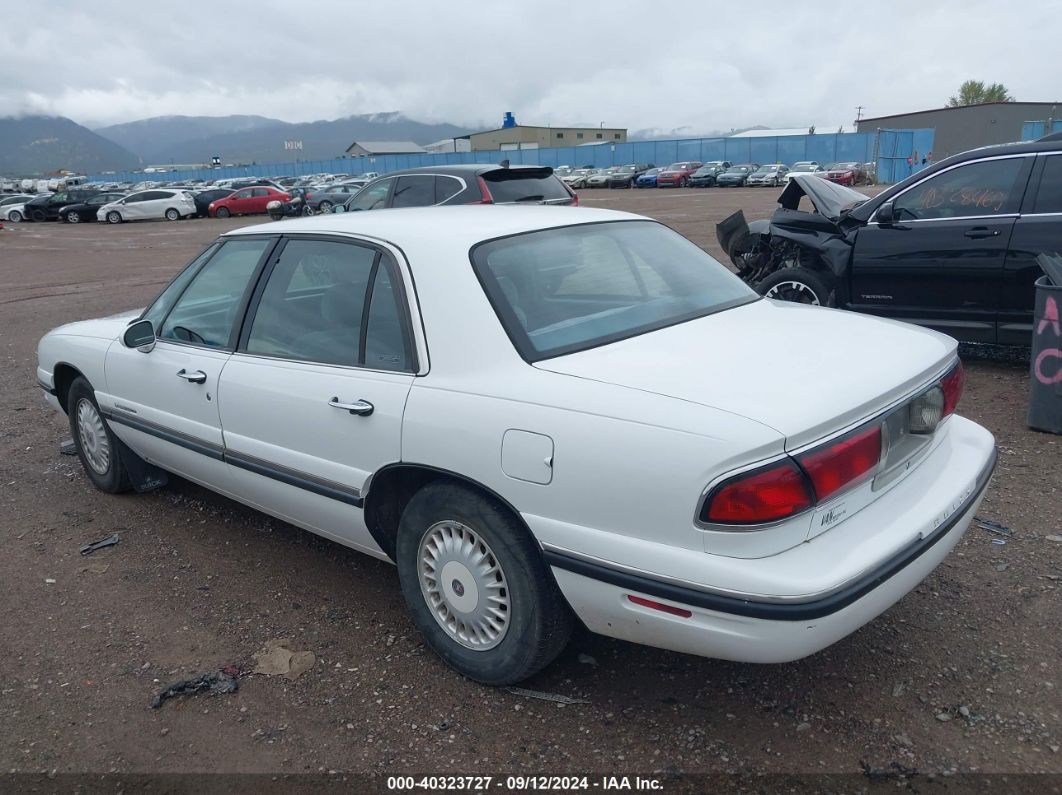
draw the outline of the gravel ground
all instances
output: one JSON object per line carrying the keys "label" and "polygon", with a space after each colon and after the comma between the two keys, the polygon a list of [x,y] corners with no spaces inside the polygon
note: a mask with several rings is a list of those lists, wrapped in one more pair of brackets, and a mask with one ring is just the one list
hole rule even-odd
{"label": "gravel ground", "polygon": [[[93,490],[74,458],[58,455],[69,426],[44,405],[34,377],[36,341],[55,325],[145,304],[175,272],[220,232],[258,220],[232,219],[104,226],[10,225],[0,233],[0,410],[0,595],[0,772],[46,774],[167,773],[577,774],[652,773],[666,780],[665,791],[699,787],[695,774],[853,774],[853,782],[973,773],[1055,773],[1055,778],[1024,779],[1056,788],[1062,778],[1062,635],[1058,631],[1062,562],[1062,437],[1028,431],[1023,421],[1029,381],[1027,357],[970,351],[962,413],[994,432],[1001,451],[999,467],[980,514],[1012,529],[1004,538],[974,527],[936,572],[882,617],[820,654],[787,665],[759,666],[700,659],[580,633],[559,660],[524,686],[585,701],[564,705],[482,687],[453,674],[425,647],[405,614],[394,569],[178,480],[154,494],[111,497]],[[768,215],[775,190],[583,191],[583,205],[625,208],[664,220],[717,256],[713,224],[740,207],[750,219]],[[317,656],[313,668],[299,677],[243,675],[236,693],[179,698],[151,710],[152,696],[167,683],[230,665],[254,668],[254,652],[279,637]],[[82,558],[79,546],[116,532],[122,543]]]}

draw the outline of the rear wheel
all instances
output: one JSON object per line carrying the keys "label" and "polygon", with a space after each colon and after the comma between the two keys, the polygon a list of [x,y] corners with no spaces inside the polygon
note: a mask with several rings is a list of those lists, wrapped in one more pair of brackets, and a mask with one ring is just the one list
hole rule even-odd
{"label": "rear wheel", "polygon": [[331,213],[333,205],[330,201],[325,200],[319,203],[319,211],[323,214]]}
{"label": "rear wheel", "polygon": [[8,214],[8,220],[14,223],[20,223],[25,219],[21,211],[13,210]]}
{"label": "rear wheel", "polygon": [[439,480],[417,491],[402,513],[395,554],[402,592],[413,619],[430,646],[443,660],[469,678],[491,685],[506,685],[526,679],[550,663],[564,647],[572,631],[573,618],[528,532],[506,507],[465,485]]}
{"label": "rear wheel", "polygon": [[122,222],[122,218],[121,214],[117,211],[109,211],[106,216],[107,221],[112,224],[118,224]]}
{"label": "rear wheel", "polygon": [[170,208],[165,211],[165,216],[166,220],[171,221],[176,221],[180,219],[180,214],[178,210],[174,208]]}
{"label": "rear wheel", "polygon": [[762,296],[773,299],[819,306],[834,306],[834,292],[824,275],[804,267],[791,267],[778,270],[770,274],[756,284],[755,289]]}
{"label": "rear wheel", "polygon": [[131,484],[118,453],[116,439],[102,417],[91,386],[85,378],[79,376],[71,385],[68,395],[67,407],[72,436],[78,456],[88,477],[98,489],[111,494],[130,490]]}

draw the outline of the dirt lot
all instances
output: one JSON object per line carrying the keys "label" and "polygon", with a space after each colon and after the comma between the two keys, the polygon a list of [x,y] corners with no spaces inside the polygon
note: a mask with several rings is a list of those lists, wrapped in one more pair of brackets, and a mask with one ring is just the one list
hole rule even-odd
{"label": "dirt lot", "polygon": [[[448,671],[425,647],[405,614],[394,569],[179,481],[149,495],[110,497],[93,490],[75,458],[58,455],[69,426],[45,406],[34,376],[36,340],[60,323],[144,305],[176,271],[219,233],[250,222],[232,219],[114,226],[10,225],[0,233],[0,354],[6,377],[0,380],[0,579],[0,773],[169,772],[556,774],[652,773],[678,788],[699,773],[840,773],[921,774],[1062,772],[1062,632],[1062,543],[1046,537],[1062,533],[1062,438],[1026,430],[1027,362],[1013,358],[968,360],[967,391],[960,411],[997,435],[1000,465],[980,514],[1014,530],[1004,538],[975,527],[928,580],[882,617],[826,651],[794,664],[772,666],[743,665],[679,655],[584,634],[577,636],[561,659],[524,686],[587,701],[565,706],[479,686]],[[583,192],[584,204],[634,210],[662,219],[718,255],[713,224],[739,207],[751,218],[767,216],[777,191],[744,190]],[[164,684],[229,664],[253,665],[252,653],[277,637],[316,654],[316,666],[297,679],[246,675],[234,694],[177,699],[151,710],[152,695]],[[116,532],[122,543],[82,558],[79,546]]]}

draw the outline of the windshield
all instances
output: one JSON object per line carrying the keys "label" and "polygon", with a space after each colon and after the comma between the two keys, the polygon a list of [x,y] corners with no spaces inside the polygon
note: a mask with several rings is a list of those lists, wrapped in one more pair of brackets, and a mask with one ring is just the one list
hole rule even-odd
{"label": "windshield", "polygon": [[829,170],[846,170],[856,168],[859,164],[852,162],[838,162],[840,163],[835,163],[829,166]]}
{"label": "windshield", "polygon": [[695,171],[693,176],[701,176],[709,174],[714,172],[718,169],[714,166],[704,166]]}
{"label": "windshield", "polygon": [[797,163],[792,167],[791,171],[804,172],[812,172],[817,167],[816,164],[808,163]]}
{"label": "windshield", "polygon": [[667,227],[649,220],[590,224],[537,231],[483,243],[473,249],[471,257],[476,272],[509,337],[525,360],[534,361],[590,348],[683,322],[757,299],[755,292],[701,249]]}
{"label": "windshield", "polygon": [[727,169],[727,173],[744,173],[749,170],[749,166],[732,166],[731,168]]}
{"label": "windshield", "polygon": [[779,165],[762,165],[757,171],[764,173],[768,173],[776,171],[779,169]]}

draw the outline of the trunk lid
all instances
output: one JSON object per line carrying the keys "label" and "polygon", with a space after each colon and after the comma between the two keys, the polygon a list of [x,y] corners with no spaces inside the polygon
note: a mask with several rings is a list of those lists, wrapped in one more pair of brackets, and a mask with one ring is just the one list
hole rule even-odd
{"label": "trunk lid", "polygon": [[737,414],[769,426],[785,436],[787,449],[797,448],[874,415],[939,374],[955,355],[956,341],[935,332],[893,321],[834,310],[764,300],[590,350],[538,362],[539,369],[664,395]]}

